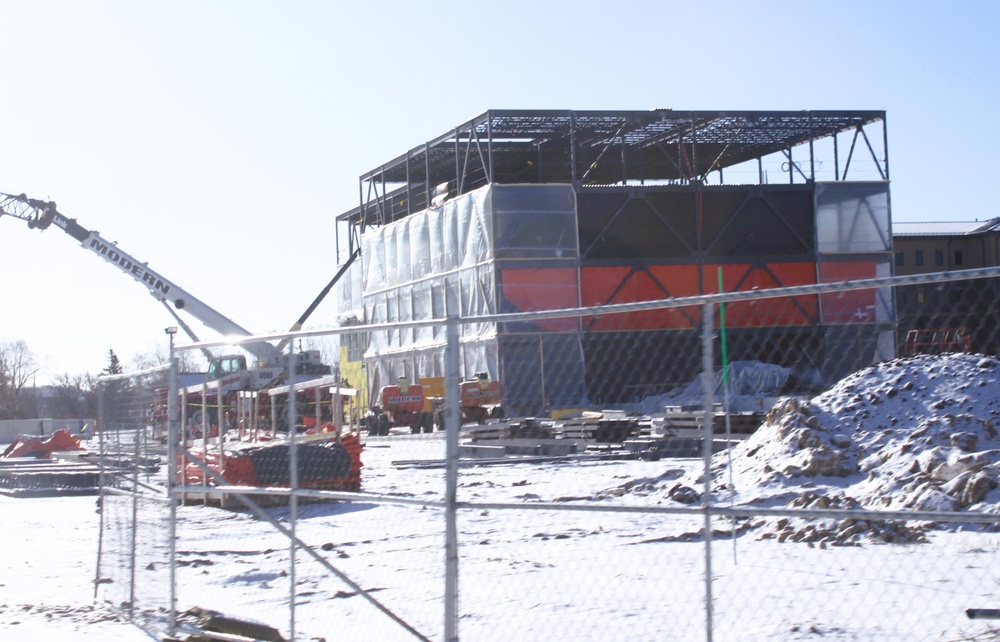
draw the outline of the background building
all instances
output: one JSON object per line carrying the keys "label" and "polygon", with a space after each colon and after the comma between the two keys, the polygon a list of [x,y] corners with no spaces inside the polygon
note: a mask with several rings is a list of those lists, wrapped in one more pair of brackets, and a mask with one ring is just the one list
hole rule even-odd
{"label": "background building", "polygon": [[[953,328],[970,328],[971,350],[996,355],[1000,349],[996,339],[995,324],[983,323],[984,318],[1000,319],[998,283],[996,279],[975,279],[938,284],[905,286],[897,289],[897,307],[898,321],[897,344],[901,353],[906,335],[911,330],[935,330]],[[1000,218],[986,221],[924,222],[894,222],[893,229],[896,275],[907,275],[1000,266]]]}
{"label": "background building", "polygon": [[[621,303],[716,292],[735,291],[888,276],[892,270],[888,156],[884,111],[727,112],[723,111],[537,111],[491,110],[360,176],[360,207],[339,216],[341,260],[359,258],[339,290],[343,322],[375,323]],[[689,381],[699,369],[700,308],[535,323],[471,324],[462,333],[464,375],[485,372],[501,380],[508,412],[522,414],[557,408],[633,401]],[[726,309],[730,359],[762,361],[807,370],[827,382],[895,353],[894,309],[889,293],[861,292],[732,305]],[[367,381],[373,390],[404,375],[414,380],[444,373],[442,329],[382,331],[362,340]]]}

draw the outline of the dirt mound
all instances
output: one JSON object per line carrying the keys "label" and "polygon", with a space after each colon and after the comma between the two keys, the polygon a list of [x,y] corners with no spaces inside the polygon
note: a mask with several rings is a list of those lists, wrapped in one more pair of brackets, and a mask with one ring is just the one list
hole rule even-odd
{"label": "dirt mound", "polygon": [[[714,455],[711,466],[715,501],[740,505],[843,508],[890,510],[954,511],[973,507],[976,511],[998,512],[1000,477],[1000,435],[995,424],[1000,413],[1000,362],[989,356],[964,354],[907,356],[853,373],[826,392],[810,400],[783,398],[771,409],[764,424],[754,434],[730,451]],[[864,535],[882,541],[921,541],[919,529],[903,529],[897,524],[859,524],[849,520],[831,524],[797,524],[792,520],[756,520],[752,525],[781,540],[849,543]],[[700,502],[701,476],[693,474],[661,488],[661,497],[682,503]]]}

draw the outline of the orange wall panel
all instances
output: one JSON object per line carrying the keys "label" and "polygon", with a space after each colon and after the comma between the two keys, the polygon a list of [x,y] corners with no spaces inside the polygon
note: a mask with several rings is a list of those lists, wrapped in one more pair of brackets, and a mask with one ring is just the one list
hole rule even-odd
{"label": "orange wall panel", "polygon": [[[822,317],[824,323],[841,324],[871,322],[876,320],[876,290],[856,290],[821,295]],[[831,262],[820,263],[820,280],[824,283],[831,283],[873,278],[877,277],[877,264],[873,261]]]}
{"label": "orange wall panel", "polygon": [[[520,311],[537,311],[570,308],[576,308],[578,304],[578,274],[576,268],[501,268],[502,295]],[[542,328],[555,331],[576,329],[577,325],[576,319],[555,319],[535,322]]]}
{"label": "orange wall panel", "polygon": [[[748,264],[707,264],[703,266],[706,291],[718,292],[718,269],[722,267],[724,292],[761,290],[816,283],[815,264],[810,262],[766,263],[766,269]],[[819,319],[818,298],[814,296],[799,297],[728,303],[725,308],[727,327],[793,326],[798,325],[808,325]]]}
{"label": "orange wall panel", "polygon": [[[698,295],[697,265],[649,266],[648,272],[634,271],[628,266],[599,267],[595,266],[581,268],[581,298],[584,305],[600,305],[639,302]],[[697,324],[701,314],[696,307],[689,306],[684,309],[666,309],[584,318],[584,327],[594,331],[648,330],[690,328]]]}

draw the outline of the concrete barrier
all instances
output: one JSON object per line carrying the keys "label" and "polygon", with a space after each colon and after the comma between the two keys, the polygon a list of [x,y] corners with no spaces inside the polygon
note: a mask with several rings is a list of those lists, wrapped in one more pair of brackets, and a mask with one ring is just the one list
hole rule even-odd
{"label": "concrete barrier", "polygon": [[86,430],[87,437],[93,433],[93,420],[89,419],[25,419],[23,420],[0,420],[0,445],[10,444],[21,436],[40,437],[45,437],[60,429],[68,430],[71,434],[78,435]]}

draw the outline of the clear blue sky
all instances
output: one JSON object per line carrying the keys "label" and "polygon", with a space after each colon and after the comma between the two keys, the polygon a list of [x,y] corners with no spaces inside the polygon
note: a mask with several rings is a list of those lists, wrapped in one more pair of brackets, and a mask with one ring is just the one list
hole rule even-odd
{"label": "clear blue sky", "polygon": [[[358,175],[488,109],[886,109],[894,220],[962,220],[1000,216],[989,177],[1000,141],[997,26],[1000,2],[669,2],[524,2],[338,2],[5,0],[3,19],[0,191],[53,199],[64,214],[76,218],[254,331],[286,330],[333,275],[333,217],[358,204]],[[134,355],[164,346],[163,327],[176,324],[142,287],[85,251],[59,230],[33,231],[14,219],[0,218],[1,340],[24,340],[46,363],[45,376],[100,371],[112,347],[127,365]],[[310,324],[333,325],[336,313],[332,298],[316,312]],[[207,339],[214,333],[193,322]]]}

